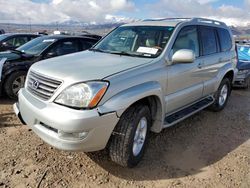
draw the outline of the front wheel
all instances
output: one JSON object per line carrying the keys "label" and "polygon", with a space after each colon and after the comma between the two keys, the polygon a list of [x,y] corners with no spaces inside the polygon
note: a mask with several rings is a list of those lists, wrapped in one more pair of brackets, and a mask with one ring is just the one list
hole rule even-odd
{"label": "front wheel", "polygon": [[6,79],[4,86],[5,92],[9,98],[16,99],[17,99],[17,95],[19,90],[24,87],[26,76],[27,73],[24,71],[18,71],[13,73]]}
{"label": "front wheel", "polygon": [[213,111],[217,112],[223,110],[225,107],[228,101],[228,99],[231,93],[231,83],[229,79],[228,78],[224,78],[221,83],[216,93],[215,94],[215,99],[214,103],[208,108],[211,109]]}
{"label": "front wheel", "polygon": [[110,141],[109,149],[109,153],[111,160],[123,166],[128,167],[134,167],[140,162],[142,158],[147,144],[149,132],[152,122],[151,114],[148,106],[139,104],[131,107],[127,110],[124,113],[116,126]]}

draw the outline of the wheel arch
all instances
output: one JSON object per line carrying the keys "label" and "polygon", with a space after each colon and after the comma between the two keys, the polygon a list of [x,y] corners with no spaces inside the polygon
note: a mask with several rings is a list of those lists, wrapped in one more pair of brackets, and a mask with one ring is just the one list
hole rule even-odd
{"label": "wheel arch", "polygon": [[147,105],[150,109],[153,121],[153,124],[151,128],[151,131],[155,132],[159,132],[162,130],[164,109],[162,93],[162,90],[160,84],[156,82],[147,82],[124,90],[112,97],[102,105],[103,106],[98,107],[98,111],[102,114],[113,112],[115,111],[118,117],[121,117],[124,112],[128,109],[134,105],[141,103]]}

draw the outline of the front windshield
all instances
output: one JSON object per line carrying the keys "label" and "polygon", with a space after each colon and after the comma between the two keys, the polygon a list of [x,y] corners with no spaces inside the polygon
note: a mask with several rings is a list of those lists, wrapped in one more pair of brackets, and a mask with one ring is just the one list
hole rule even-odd
{"label": "front windshield", "polygon": [[160,55],[165,47],[175,27],[157,26],[121,26],[113,31],[91,50],[96,50],[107,53],[112,53],[122,55],[131,55],[141,57],[156,57]]}
{"label": "front windshield", "polygon": [[31,41],[23,45],[18,48],[17,49],[17,50],[27,54],[36,55],[42,54],[41,53],[41,52],[53,43],[55,42],[55,39],[48,39],[45,37],[39,37],[35,39],[34,39]]}
{"label": "front windshield", "polygon": [[244,45],[244,46],[239,45],[237,46],[238,56],[239,60],[244,61],[250,61],[250,45],[248,46]]}

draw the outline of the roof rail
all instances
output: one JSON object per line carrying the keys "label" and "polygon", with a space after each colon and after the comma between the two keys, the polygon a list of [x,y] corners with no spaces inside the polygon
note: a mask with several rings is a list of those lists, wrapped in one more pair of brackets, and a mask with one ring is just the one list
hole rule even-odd
{"label": "roof rail", "polygon": [[186,21],[197,22],[204,23],[213,24],[217,25],[226,26],[226,24],[222,22],[216,20],[204,18],[157,18],[153,19],[146,19],[141,21],[163,21],[167,20],[166,21],[170,20],[175,21],[173,20],[180,21]]}
{"label": "roof rail", "polygon": [[182,21],[188,20],[192,20],[192,18],[155,18],[151,19],[145,19],[142,21],[158,21],[171,20],[184,20]]}
{"label": "roof rail", "polygon": [[218,21],[216,20],[204,18],[194,18],[190,21],[204,23],[208,23],[218,25],[225,26],[227,25],[223,22]]}

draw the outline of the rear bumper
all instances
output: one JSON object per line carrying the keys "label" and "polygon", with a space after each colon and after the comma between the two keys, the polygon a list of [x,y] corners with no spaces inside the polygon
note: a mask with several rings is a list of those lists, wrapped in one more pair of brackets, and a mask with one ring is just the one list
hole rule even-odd
{"label": "rear bumper", "polygon": [[235,80],[233,84],[234,87],[247,87],[249,83],[250,75],[250,74],[237,74]]}
{"label": "rear bumper", "polygon": [[115,126],[119,120],[115,112],[104,115],[100,115],[96,109],[90,110],[76,110],[72,109],[53,103],[41,101],[33,96],[24,89],[21,89],[19,93],[19,100],[18,104],[14,104],[14,110],[21,120],[27,124],[39,137],[47,143],[59,149],[66,150],[74,151],[79,150],[88,152],[93,151],[104,149],[110,137]]}

